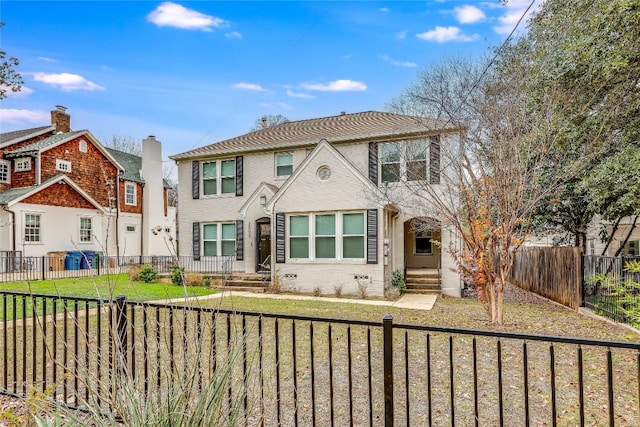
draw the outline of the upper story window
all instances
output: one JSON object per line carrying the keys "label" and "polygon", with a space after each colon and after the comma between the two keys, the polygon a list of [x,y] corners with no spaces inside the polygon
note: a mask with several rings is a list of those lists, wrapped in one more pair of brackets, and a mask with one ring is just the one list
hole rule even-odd
{"label": "upper story window", "polygon": [[9,162],[4,160],[0,160],[0,183],[10,183],[10,164]]}
{"label": "upper story window", "polygon": [[41,215],[39,214],[27,213],[29,214],[25,214],[24,229],[24,243],[41,243]]}
{"label": "upper story window", "polygon": [[426,139],[380,144],[381,182],[418,181],[425,181],[436,185],[440,180],[439,167],[440,145],[438,136],[434,136]]}
{"label": "upper story window", "polygon": [[136,185],[137,184],[129,182],[125,183],[125,204],[128,205],[136,205],[137,203]]}
{"label": "upper story window", "polygon": [[342,213],[291,215],[289,219],[289,258],[294,259],[365,259],[365,215],[361,212]]}
{"label": "upper story window", "polygon": [[79,151],[85,153],[87,153],[88,150],[87,145],[87,141],[83,139],[79,141]]}
{"label": "upper story window", "polygon": [[276,153],[275,158],[276,177],[286,177],[291,175],[293,170],[293,153]]}
{"label": "upper story window", "polygon": [[64,172],[71,172],[71,162],[66,160],[56,159],[56,170],[58,170]]}
{"label": "upper story window", "polygon": [[236,164],[235,160],[221,160],[217,161],[203,162],[202,168],[203,195],[230,194],[236,193]]}
{"label": "upper story window", "polygon": [[31,158],[21,158],[15,160],[15,170],[18,171],[27,171],[31,170]]}
{"label": "upper story window", "polygon": [[80,217],[80,229],[79,236],[80,242],[85,243],[92,242],[93,233],[92,232],[92,218],[88,217]]}

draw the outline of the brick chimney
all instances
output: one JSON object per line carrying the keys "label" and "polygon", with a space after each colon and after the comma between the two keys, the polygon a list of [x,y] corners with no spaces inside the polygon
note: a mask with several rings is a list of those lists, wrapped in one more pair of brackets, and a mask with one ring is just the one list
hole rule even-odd
{"label": "brick chimney", "polygon": [[56,105],[56,109],[51,111],[51,123],[56,126],[56,132],[64,132],[62,133],[70,132],[70,115],[66,113],[66,107],[60,105]]}

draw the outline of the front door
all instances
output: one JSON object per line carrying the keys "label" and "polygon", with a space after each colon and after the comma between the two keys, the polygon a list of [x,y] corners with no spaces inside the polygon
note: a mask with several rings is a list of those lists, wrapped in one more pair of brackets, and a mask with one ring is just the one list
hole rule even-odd
{"label": "front door", "polygon": [[267,218],[258,220],[256,224],[257,236],[257,266],[256,270],[258,272],[270,269],[267,265],[270,263],[271,247],[271,227],[270,220]]}

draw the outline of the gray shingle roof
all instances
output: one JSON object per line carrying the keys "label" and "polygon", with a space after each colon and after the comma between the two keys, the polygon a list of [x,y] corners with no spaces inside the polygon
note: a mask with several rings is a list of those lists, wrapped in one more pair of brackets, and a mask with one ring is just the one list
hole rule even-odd
{"label": "gray shingle roof", "polygon": [[21,197],[37,187],[32,186],[24,187],[12,188],[0,193],[0,205],[5,205],[16,199]]}
{"label": "gray shingle roof", "polygon": [[374,111],[369,111],[360,113],[348,114],[284,123],[245,134],[182,153],[169,157],[175,160],[203,157],[214,155],[292,147],[318,144],[321,139],[326,139],[330,142],[344,142],[368,140],[379,140],[388,137],[397,137],[428,133],[437,130],[455,130],[455,127],[442,121],[419,117]]}
{"label": "gray shingle roof", "polygon": [[49,129],[54,129],[53,125],[44,126],[35,128],[25,129],[8,132],[0,133],[0,144],[17,139],[23,138],[33,134],[38,134],[45,131]]}
{"label": "gray shingle roof", "polygon": [[144,181],[140,175],[140,171],[142,168],[142,158],[138,156],[108,147],[104,147],[109,153],[124,169],[122,177],[124,180],[140,183],[144,183]]}
{"label": "gray shingle roof", "polygon": [[[140,183],[145,183],[144,179],[139,175],[142,168],[142,158],[138,156],[108,147],[104,147],[109,153],[124,169],[122,176],[124,180]],[[163,186],[170,189],[170,185],[163,178]]]}
{"label": "gray shingle roof", "polygon": [[0,205],[4,205],[10,203],[10,202],[23,196],[33,190],[39,188],[43,187],[54,181],[58,180],[61,176],[64,177],[64,174],[58,174],[41,183],[40,185],[24,187],[11,188],[5,191],[0,193]]}
{"label": "gray shingle roof", "polygon": [[72,138],[86,132],[84,129],[79,131],[75,131],[63,133],[59,133],[51,136],[47,138],[41,140],[12,151],[6,154],[14,156],[19,154],[32,152],[39,151],[43,149],[56,144],[66,139]]}

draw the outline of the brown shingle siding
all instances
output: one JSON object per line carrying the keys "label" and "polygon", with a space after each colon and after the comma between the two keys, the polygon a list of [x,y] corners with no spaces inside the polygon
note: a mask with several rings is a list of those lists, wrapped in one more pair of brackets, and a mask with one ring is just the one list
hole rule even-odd
{"label": "brown shingle siding", "polygon": [[73,139],[65,143],[42,152],[41,157],[41,182],[61,173],[56,167],[56,159],[71,161],[71,172],[66,174],[94,199],[103,206],[109,206],[109,196],[115,197],[115,188],[110,186],[117,181],[117,169],[93,144],[87,141],[87,153],[79,151],[79,140],[88,138],[82,136]]}
{"label": "brown shingle siding", "polygon": [[22,203],[65,207],[91,209],[97,209],[93,205],[84,198],[68,185],[65,183],[61,182],[52,185],[41,191],[23,200]]}

